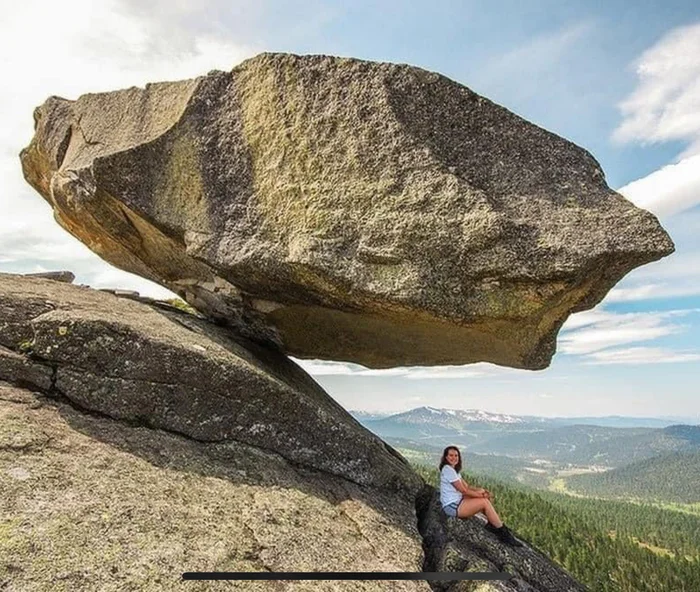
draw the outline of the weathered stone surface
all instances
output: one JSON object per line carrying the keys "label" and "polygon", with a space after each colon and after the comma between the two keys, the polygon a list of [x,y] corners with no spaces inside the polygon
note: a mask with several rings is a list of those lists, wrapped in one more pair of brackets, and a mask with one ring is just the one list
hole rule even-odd
{"label": "weathered stone surface", "polygon": [[445,77],[413,67],[320,56],[262,54],[227,72],[213,72],[197,79],[81,96],[76,102],[53,97],[35,111],[36,135],[21,157],[26,179],[52,204],[59,223],[109,262],[167,286],[200,311],[237,325],[255,339],[276,343],[295,356],[354,361],[373,367],[490,362],[538,370],[549,365],[559,327],[570,313],[592,307],[629,270],[673,252],[673,244],[653,215],[635,207],[606,185],[601,167],[587,151],[532,124]]}
{"label": "weathered stone surface", "polygon": [[[192,590],[299,591],[386,591],[387,582],[300,582],[294,583],[180,582],[184,571],[421,571],[424,553],[412,501],[375,488],[364,488],[327,473],[302,468],[269,451],[238,443],[202,443],[174,434],[80,413],[69,405],[0,384],[0,590],[28,592],[94,590],[103,592]],[[391,582],[392,591],[430,591],[426,582]]]}
{"label": "weathered stone surface", "polygon": [[[582,590],[566,573],[531,548],[513,549],[501,546],[476,519],[461,521],[449,520],[438,510],[436,493],[428,485],[416,501],[377,488],[363,487],[326,473],[301,467],[267,450],[235,442],[199,442],[183,436],[81,412],[69,404],[0,382],[0,588],[25,592],[89,590],[112,591],[158,591],[175,589],[183,571],[504,571],[516,576],[505,582],[432,582],[434,590],[457,592],[578,592]],[[244,582],[187,582],[190,590],[303,591],[430,591],[427,582],[320,582],[273,584]]]}
{"label": "weathered stone surface", "polygon": [[56,281],[68,283],[72,283],[75,279],[75,275],[70,271],[47,271],[49,272],[29,273],[24,275],[28,277],[39,277],[49,279]]}
{"label": "weathered stone surface", "polygon": [[[6,348],[0,345],[0,379],[10,382],[15,385],[26,386],[37,388],[43,391],[47,391],[51,389],[53,384],[53,369],[46,365],[35,363],[26,356]],[[23,350],[28,352],[31,347],[31,341],[27,340],[19,344],[19,351]]]}
{"label": "weathered stone surface", "polygon": [[388,488],[410,498],[423,483],[399,454],[357,422],[298,366],[280,353],[247,341],[230,331],[180,311],[162,309],[87,288],[37,278],[0,274],[0,379],[58,394],[84,409],[118,419],[171,431],[205,442],[241,442],[275,452],[288,461],[337,475],[360,484]]}
{"label": "weathered stone surface", "polygon": [[[436,494],[393,450],[356,423],[302,371],[282,355],[186,313],[117,297],[108,293],[37,278],[0,274],[0,590],[171,590],[183,571],[463,571],[505,570],[517,576],[507,582],[451,586],[449,590],[551,592],[550,582],[569,582],[568,577],[544,557],[529,549],[513,555],[484,530],[468,526],[457,537],[445,535],[445,517],[437,507]],[[330,583],[285,583],[283,590],[386,590],[385,582]],[[271,584],[191,582],[192,590],[270,590]],[[391,590],[430,590],[426,582],[391,582]]]}

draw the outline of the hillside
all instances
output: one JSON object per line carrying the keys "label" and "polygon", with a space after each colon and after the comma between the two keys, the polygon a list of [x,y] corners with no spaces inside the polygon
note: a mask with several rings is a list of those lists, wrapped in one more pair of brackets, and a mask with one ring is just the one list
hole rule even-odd
{"label": "hillside", "polygon": [[[505,481],[512,481],[538,488],[546,489],[549,485],[551,478],[556,476],[556,470],[548,463],[541,463],[504,456],[469,453],[463,455],[463,469],[472,474],[481,475]],[[442,453],[443,448],[425,446],[417,448],[414,442],[400,439],[387,439],[388,443],[395,447],[409,462],[430,467],[437,467]]]}
{"label": "hillside", "polygon": [[640,460],[674,452],[700,451],[700,426],[671,426],[663,429],[643,428],[615,428],[585,425],[587,426],[570,426],[525,434],[509,434],[490,439],[486,442],[475,443],[471,450],[475,452],[499,454],[524,458],[540,458],[558,462],[578,464],[595,464],[616,467]]}
{"label": "hillside", "polygon": [[[493,439],[506,435],[530,434],[541,430],[550,424],[546,418],[533,418],[487,412],[480,410],[439,409],[430,407],[422,407],[374,420],[367,420],[359,416],[355,416],[365,427],[387,441],[409,448],[429,451],[442,450],[445,446],[456,445],[468,450],[476,450],[476,445],[484,445]],[[483,452],[490,455],[489,449],[485,448]]]}
{"label": "hillside", "polygon": [[[504,520],[512,527],[520,538],[536,545],[583,583],[593,592],[694,592],[700,589],[700,517],[624,503],[580,499],[558,494],[537,492],[528,488],[509,485],[491,479],[465,474],[465,478],[487,488],[494,493],[494,505]],[[426,467],[417,468],[428,482],[437,483],[437,470]]]}
{"label": "hillside", "polygon": [[359,410],[349,410],[350,414],[362,423],[374,420],[384,420],[382,426],[405,424],[441,424],[462,431],[466,428],[472,428],[477,424],[508,427],[518,430],[526,429],[537,430],[575,425],[591,425],[618,428],[663,428],[680,424],[696,424],[695,418],[689,417],[668,418],[613,416],[550,417],[493,413],[477,409],[461,410],[424,406],[399,413],[382,413]]}
{"label": "hillside", "polygon": [[[279,352],[248,341],[231,330],[179,310],[51,280],[0,274],[0,483],[0,590],[68,592],[74,590],[167,590],[182,571],[403,571],[499,570],[503,565],[522,585],[503,584],[497,590],[582,591],[582,587],[535,548],[525,547],[515,556],[475,520],[468,529],[447,530],[436,491],[426,485],[407,462],[348,415],[311,378]],[[392,590],[431,590],[425,581],[392,584]],[[325,583],[303,589],[335,590],[348,588]],[[465,559],[457,565],[448,561],[455,548]],[[384,590],[382,583],[363,585],[363,590]]]}
{"label": "hillside", "polygon": [[674,453],[644,460],[616,469],[602,473],[570,476],[566,483],[569,490],[591,496],[607,497],[636,498],[684,503],[693,503],[700,502],[700,451],[687,453]]}

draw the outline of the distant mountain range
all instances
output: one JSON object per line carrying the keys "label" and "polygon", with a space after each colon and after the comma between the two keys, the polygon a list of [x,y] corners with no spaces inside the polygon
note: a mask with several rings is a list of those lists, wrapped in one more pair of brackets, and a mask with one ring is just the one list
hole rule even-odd
{"label": "distant mountain range", "polygon": [[[675,426],[662,419],[632,418],[611,416],[603,418],[551,418],[499,414],[476,410],[456,410],[422,407],[384,417],[354,416],[366,427],[394,445],[433,453],[442,447],[452,444],[462,446],[470,453],[493,454],[529,460],[543,459],[561,464],[619,466],[663,454],[700,450],[700,426],[685,425]],[[604,425],[591,423],[595,420]]]}
{"label": "distant mountain range", "polygon": [[474,411],[440,410],[428,407],[422,407],[410,411],[377,419],[357,417],[360,422],[371,431],[384,438],[398,438],[438,446],[444,446],[451,443],[471,444],[478,439],[480,434],[491,434],[509,427],[519,426],[523,423],[509,416]]}
{"label": "distant mountain range", "polygon": [[663,428],[616,428],[587,425],[574,425],[528,433],[513,433],[475,442],[469,449],[473,452],[496,454],[528,459],[545,459],[560,463],[600,465],[616,467],[640,460],[673,452],[688,452],[700,449],[700,426],[670,426]]}
{"label": "distant mountain range", "polygon": [[447,409],[425,406],[398,413],[386,413],[352,410],[348,412],[359,421],[371,421],[389,419],[397,422],[420,423],[426,420],[430,422],[439,422],[442,415],[448,423],[453,424],[455,419],[460,419],[465,422],[503,423],[516,424],[536,424],[540,426],[591,425],[625,428],[633,427],[662,428],[678,424],[686,424],[695,425],[700,424],[700,417],[688,417],[674,416],[650,418],[646,417],[631,417],[615,415],[599,417],[554,417],[507,415],[488,412],[474,409],[464,410]]}
{"label": "distant mountain range", "polygon": [[357,410],[350,410],[349,413],[356,419],[361,422],[367,420],[371,420],[382,419],[392,414],[389,413],[380,413],[372,412]]}

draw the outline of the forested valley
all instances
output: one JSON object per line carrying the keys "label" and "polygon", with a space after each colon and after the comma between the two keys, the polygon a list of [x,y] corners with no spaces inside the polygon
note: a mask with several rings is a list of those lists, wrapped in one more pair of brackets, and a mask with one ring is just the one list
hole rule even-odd
{"label": "forested valley", "polygon": [[[463,472],[462,476],[472,485],[488,488],[494,495],[494,506],[519,537],[541,550],[594,592],[697,592],[700,588],[700,516],[636,503],[581,498],[505,483],[480,475],[471,475]],[[417,470],[427,482],[439,487],[437,468],[415,464]]]}

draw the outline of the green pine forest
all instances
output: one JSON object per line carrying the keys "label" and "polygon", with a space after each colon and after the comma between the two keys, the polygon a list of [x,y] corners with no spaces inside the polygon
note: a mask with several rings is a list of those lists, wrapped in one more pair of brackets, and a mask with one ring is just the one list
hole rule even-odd
{"label": "green pine forest", "polygon": [[635,498],[684,503],[697,502],[700,498],[700,452],[688,452],[684,453],[675,453],[647,459],[601,473],[570,476],[566,484],[567,488],[591,496]]}
{"label": "green pine forest", "polygon": [[[463,471],[464,478],[472,485],[486,487],[494,494],[494,506],[520,538],[529,542],[570,572],[575,578],[594,592],[700,592],[700,515],[635,503],[574,497],[558,493],[536,490],[517,484],[508,484],[480,475],[468,475]],[[413,465],[426,481],[438,487],[438,470],[424,465]]]}

